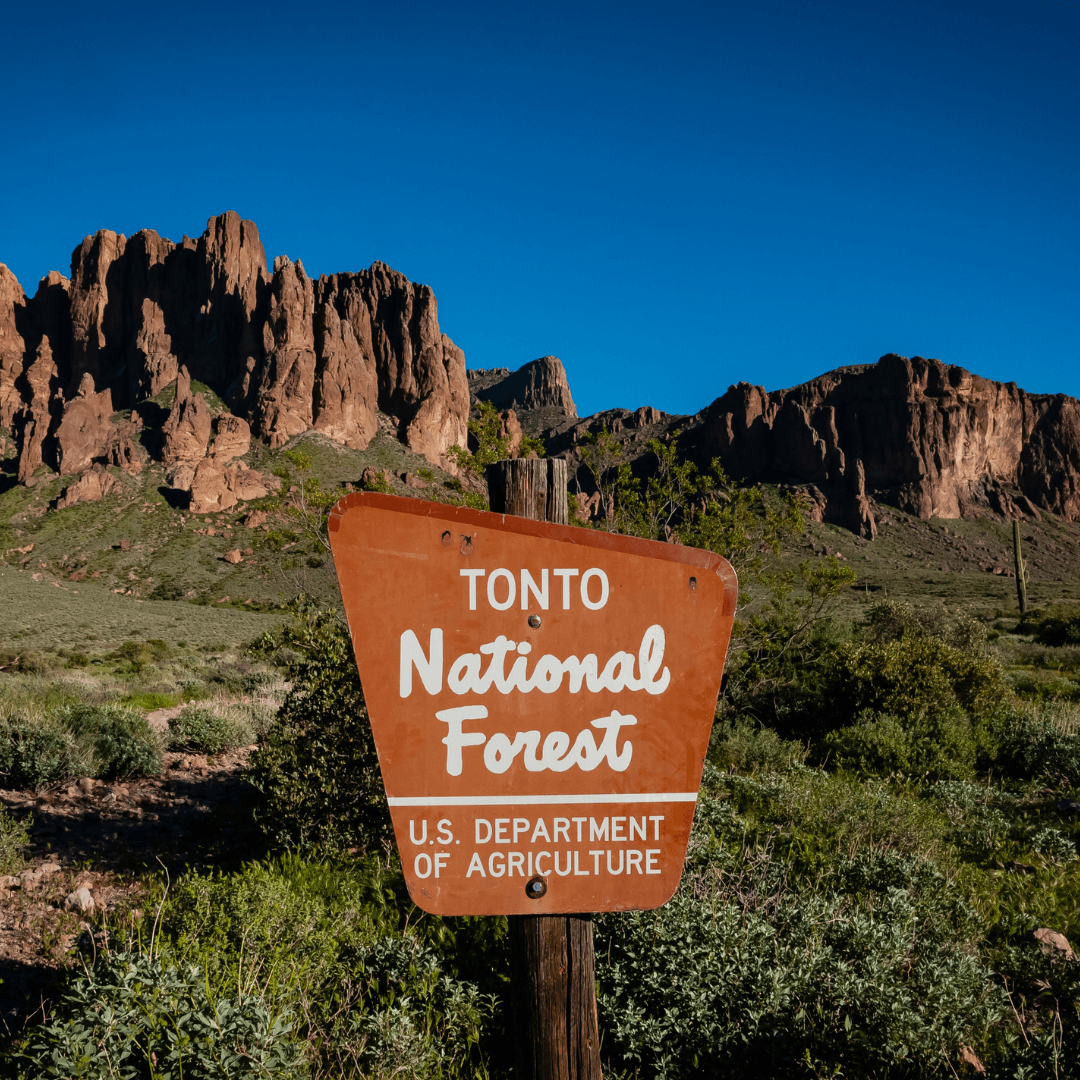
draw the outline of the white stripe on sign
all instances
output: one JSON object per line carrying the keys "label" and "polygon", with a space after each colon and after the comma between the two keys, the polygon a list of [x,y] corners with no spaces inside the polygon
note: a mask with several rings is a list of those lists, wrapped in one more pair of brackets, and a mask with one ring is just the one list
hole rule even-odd
{"label": "white stripe on sign", "polygon": [[670,793],[586,794],[498,796],[388,797],[388,804],[392,807],[482,806],[552,805],[619,803],[649,803],[696,802],[697,792],[677,792]]}

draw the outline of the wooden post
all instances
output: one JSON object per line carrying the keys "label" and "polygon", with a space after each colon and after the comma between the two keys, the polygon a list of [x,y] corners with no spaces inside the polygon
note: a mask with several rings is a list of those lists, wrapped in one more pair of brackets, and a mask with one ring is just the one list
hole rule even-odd
{"label": "wooden post", "polygon": [[[596,1003],[592,914],[561,916],[510,916],[511,986],[516,1032],[517,1077],[521,1080],[601,1080]],[[497,512],[563,524],[568,524],[567,462],[560,459],[518,459],[495,462],[487,471],[491,509]]]}
{"label": "wooden post", "polygon": [[1014,563],[1017,586],[1018,601],[1021,617],[1025,615],[1027,603],[1026,582],[1026,569],[1022,553],[1019,520],[1013,520],[1013,527]]}

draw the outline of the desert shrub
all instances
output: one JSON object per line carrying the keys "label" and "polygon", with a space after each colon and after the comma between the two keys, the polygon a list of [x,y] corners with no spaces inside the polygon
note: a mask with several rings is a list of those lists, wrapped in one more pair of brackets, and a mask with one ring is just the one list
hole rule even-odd
{"label": "desert shrub", "polygon": [[917,776],[929,779],[962,779],[973,775],[976,758],[976,744],[971,721],[958,706],[938,712],[919,714],[902,719],[894,715],[864,711],[855,724],[829,733],[822,742],[822,752],[834,767],[863,776]]}
{"label": "desert shrub", "polygon": [[1030,719],[1014,714],[1008,718],[1008,726],[1001,737],[997,758],[998,767],[1016,779],[1040,779],[1064,788],[1080,788],[1080,731],[1067,733],[1049,719]]}
{"label": "desert shrub", "polygon": [[[271,1008],[285,1008],[304,1016],[309,1063],[318,1076],[348,1075],[457,1077],[486,1075],[480,1044],[494,1014],[494,999],[446,971],[447,963],[461,947],[452,931],[443,933],[440,949],[415,928],[403,933],[409,906],[400,872],[383,869],[373,858],[360,865],[313,863],[292,856],[270,862],[251,864],[235,874],[193,874],[184,878],[167,900],[162,926],[163,947],[168,954],[203,967],[211,987],[239,988],[242,994],[258,988]],[[445,930],[436,919],[430,928]]]}
{"label": "desert shrub", "polygon": [[1080,645],[1080,612],[1073,610],[1053,610],[1044,612],[1028,612],[1019,626],[1020,632],[1031,634],[1037,643],[1050,647],[1059,647],[1073,645]]}
{"label": "desert shrub", "polygon": [[709,759],[717,768],[749,772],[768,770],[783,770],[805,759],[807,751],[805,746],[797,741],[782,739],[773,729],[763,727],[747,718],[721,720],[714,724],[710,742]]}
{"label": "desert shrub", "polygon": [[43,673],[48,670],[49,664],[46,658],[38,652],[23,650],[16,651],[6,650],[0,650],[0,671],[9,674],[13,673],[34,675]]}
{"label": "desert shrub", "polygon": [[1009,695],[1002,668],[991,657],[961,650],[933,637],[913,635],[882,643],[842,644],[823,662],[812,700],[801,715],[794,715],[791,725],[820,734],[854,723],[868,711],[875,714],[922,718],[934,724],[959,708],[977,723],[992,715]]}
{"label": "desert shrub", "polygon": [[177,716],[169,721],[168,747],[175,750],[188,750],[214,754],[246,744],[249,737],[248,729],[234,717],[214,708],[188,705]]}
{"label": "desert shrub", "polygon": [[1056,672],[1042,670],[1024,671],[1009,672],[1009,682],[1016,693],[1024,699],[1036,702],[1067,702],[1080,700],[1080,684]]}
{"label": "desert shrub", "polygon": [[973,915],[943,876],[921,859],[876,853],[837,859],[832,886],[816,891],[794,889],[775,860],[733,861],[730,867],[688,880],[670,904],[653,912],[600,916],[597,920],[597,972],[604,1051],[611,1065],[633,1075],[668,1078],[723,1074],[779,1077],[836,1074],[870,1077],[943,1074],[943,1059],[957,1060],[961,1045],[975,1041],[1002,1012],[1002,998],[971,946]]}
{"label": "desert shrub", "polygon": [[7,771],[10,785],[34,790],[85,776],[105,778],[157,775],[161,770],[161,755],[159,742],[141,713],[116,707],[69,704],[52,709],[45,717],[28,716],[18,719],[0,720],[0,769]]}
{"label": "desert shrub", "polygon": [[301,1072],[301,1049],[293,1034],[297,1020],[285,1011],[273,1016],[256,996],[210,996],[204,974],[194,967],[170,967],[139,953],[110,956],[97,963],[69,986],[51,1017],[31,1030],[25,1044],[8,1062],[9,1074],[30,1080],[113,1077],[148,1078],[182,1076],[191,1080],[228,1080],[245,1077],[296,1077]]}
{"label": "desert shrub", "polygon": [[162,766],[160,744],[144,715],[139,712],[114,706],[96,706],[80,704],[63,707],[55,711],[53,716],[84,747],[92,752],[92,762],[86,775],[107,779],[158,775]]}
{"label": "desert shrub", "polygon": [[162,601],[178,601],[183,599],[185,591],[184,586],[178,582],[170,575],[163,575],[149,595],[149,600]]}
{"label": "desert shrub", "polygon": [[299,607],[293,626],[263,637],[256,647],[265,654],[273,654],[287,643],[301,658],[289,669],[293,684],[262,745],[253,757],[248,777],[261,795],[256,812],[259,823],[271,840],[282,848],[303,850],[314,846],[331,852],[356,847],[371,848],[390,835],[390,821],[374,744],[347,628],[337,613],[314,607]]}
{"label": "desert shrub", "polygon": [[1005,948],[998,961],[1000,975],[1010,998],[1016,1025],[997,1030],[995,1061],[990,1074],[997,1080],[1031,1080],[1050,1076],[1057,1080],[1080,1080],[1080,964],[1044,952],[1030,939]]}
{"label": "desert shrub", "polygon": [[963,612],[951,612],[943,606],[919,607],[903,602],[887,600],[874,605],[868,613],[861,627],[863,639],[871,643],[882,644],[912,637],[927,637],[934,638],[956,649],[972,653],[986,653],[987,633],[985,626],[978,620]]}
{"label": "desert shrub", "polygon": [[14,874],[24,866],[23,850],[30,842],[29,826],[33,823],[29,817],[20,822],[0,806],[0,876]]}
{"label": "desert shrub", "polygon": [[7,785],[15,789],[38,790],[49,785],[63,782],[85,774],[84,767],[88,757],[71,733],[59,724],[41,719],[20,718],[0,720],[0,768],[7,772]]}
{"label": "desert shrub", "polygon": [[121,700],[121,705],[127,708],[149,711],[171,707],[177,704],[176,695],[158,692],[141,692],[125,695]]}
{"label": "desert shrub", "polygon": [[1077,858],[1076,846],[1058,829],[1050,827],[1044,827],[1036,832],[1030,839],[1030,845],[1033,851],[1044,856],[1055,862],[1069,862]]}

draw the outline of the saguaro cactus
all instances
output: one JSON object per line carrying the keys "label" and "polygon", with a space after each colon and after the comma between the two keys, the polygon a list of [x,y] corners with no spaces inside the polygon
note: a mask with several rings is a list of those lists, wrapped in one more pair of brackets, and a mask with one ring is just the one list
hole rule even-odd
{"label": "saguaro cactus", "polygon": [[1020,524],[1018,520],[1013,520],[1013,537],[1015,572],[1017,587],[1018,602],[1021,616],[1025,614],[1027,605],[1026,576],[1026,569],[1021,547]]}

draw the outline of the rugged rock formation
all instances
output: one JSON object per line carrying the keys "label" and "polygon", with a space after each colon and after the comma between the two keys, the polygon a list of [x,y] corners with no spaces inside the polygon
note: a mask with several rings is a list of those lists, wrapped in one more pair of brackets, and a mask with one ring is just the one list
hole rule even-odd
{"label": "rugged rock formation", "polygon": [[190,482],[190,511],[197,514],[228,510],[240,502],[264,497],[281,489],[281,482],[277,477],[267,476],[249,467],[242,461],[228,462],[218,457],[207,457],[202,460],[195,469]]}
{"label": "rugged rock formation", "polygon": [[567,418],[576,418],[577,414],[563,364],[556,356],[545,356],[530,362],[512,373],[509,369],[480,370],[469,373],[476,397],[490,402],[500,409],[510,408],[531,410],[549,408],[561,410]]}
{"label": "rugged rock formation", "polygon": [[111,392],[107,389],[97,394],[92,376],[89,372],[83,374],[76,396],[66,403],[56,434],[57,448],[57,462],[61,475],[77,474],[88,468],[95,458],[104,456],[111,448],[114,430],[110,420],[113,412]]}
{"label": "rugged rock formation", "polygon": [[[137,473],[153,455],[163,462],[173,487],[191,492],[191,506],[217,510],[266,493],[277,482],[244,465],[253,435],[275,448],[311,429],[350,448],[365,449],[380,429],[394,432],[410,449],[453,472],[447,449],[466,443],[470,403],[485,399],[500,409],[504,434],[517,446],[523,433],[547,435],[550,452],[567,455],[576,469],[583,512],[603,512],[580,456],[583,439],[605,427],[644,468],[647,439],[679,433],[683,447],[703,463],[717,456],[733,477],[791,485],[808,493],[814,515],[873,537],[877,501],[926,517],[1054,514],[1080,521],[1080,402],[1060,395],[1034,395],[933,360],[886,355],[875,365],[839,369],[795,388],[772,392],[740,382],[696,417],[670,417],[654,409],[612,410],[579,421],[563,366],[556,357],[542,357],[519,368],[466,372],[464,354],[440,330],[434,293],[378,262],[365,271],[310,278],[301,262],[279,257],[270,273],[256,226],[228,212],[210,220],[202,237],[174,243],[147,229],[130,238],[105,230],[83,240],[71,257],[71,280],[51,271],[31,298],[0,264],[0,438],[15,442],[18,480],[30,484],[40,466],[81,477],[64,498],[94,498],[105,465]],[[177,390],[168,416],[153,399],[174,383]],[[193,379],[210,388],[212,395],[192,390]]]}
{"label": "rugged rock formation", "polygon": [[205,455],[212,428],[212,419],[203,393],[192,393],[190,376],[186,367],[181,367],[176,382],[176,393],[169,415],[162,429],[163,438],[162,459],[167,466],[198,463]]}
{"label": "rugged rock formation", "polygon": [[795,388],[771,392],[741,382],[697,416],[690,442],[700,457],[718,456],[731,476],[817,488],[826,520],[841,523],[868,537],[875,533],[872,499],[923,517],[973,517],[990,513],[1013,517],[1045,509],[1071,520],[1080,520],[1080,402],[1062,395],[1030,395],[1015,385],[990,381],[939,361],[888,354],[873,365],[838,369]]}
{"label": "rugged rock formation", "polygon": [[[212,419],[204,396],[190,392],[192,378],[206,384],[223,400],[245,432],[218,421],[218,441],[211,453],[220,459],[235,432],[240,444],[253,432],[275,448],[311,428],[352,448],[364,449],[379,430],[381,411],[408,447],[451,470],[446,451],[466,441],[469,394],[463,353],[439,329],[435,294],[378,262],[366,271],[311,280],[300,262],[278,257],[270,274],[255,225],[228,212],[210,220],[203,236],[176,244],[147,229],[130,238],[105,230],[85,239],[71,255],[71,281],[51,272],[30,301],[8,269],[0,264],[0,425],[13,433],[19,454],[19,478],[26,481],[42,463],[67,473],[84,471],[92,461],[140,465],[143,452],[109,425],[112,411],[136,408],[175,382],[177,395],[160,437],[146,443],[186,485],[206,454]],[[234,470],[236,491],[252,486]]]}
{"label": "rugged rock formation", "polygon": [[77,480],[64,489],[56,504],[56,509],[61,510],[85,501],[99,501],[113,489],[117,483],[113,476],[101,465],[97,464],[83,473]]}
{"label": "rugged rock formation", "polygon": [[26,355],[26,343],[21,333],[27,318],[26,305],[27,301],[22,287],[6,266],[0,264],[0,426],[10,428],[15,415],[23,405],[22,398],[15,383],[22,374]]}
{"label": "rugged rock formation", "polygon": [[242,457],[250,451],[251,443],[250,427],[243,419],[229,415],[222,415],[215,422],[216,433],[210,451],[211,455],[217,460],[226,462],[238,457]]}

